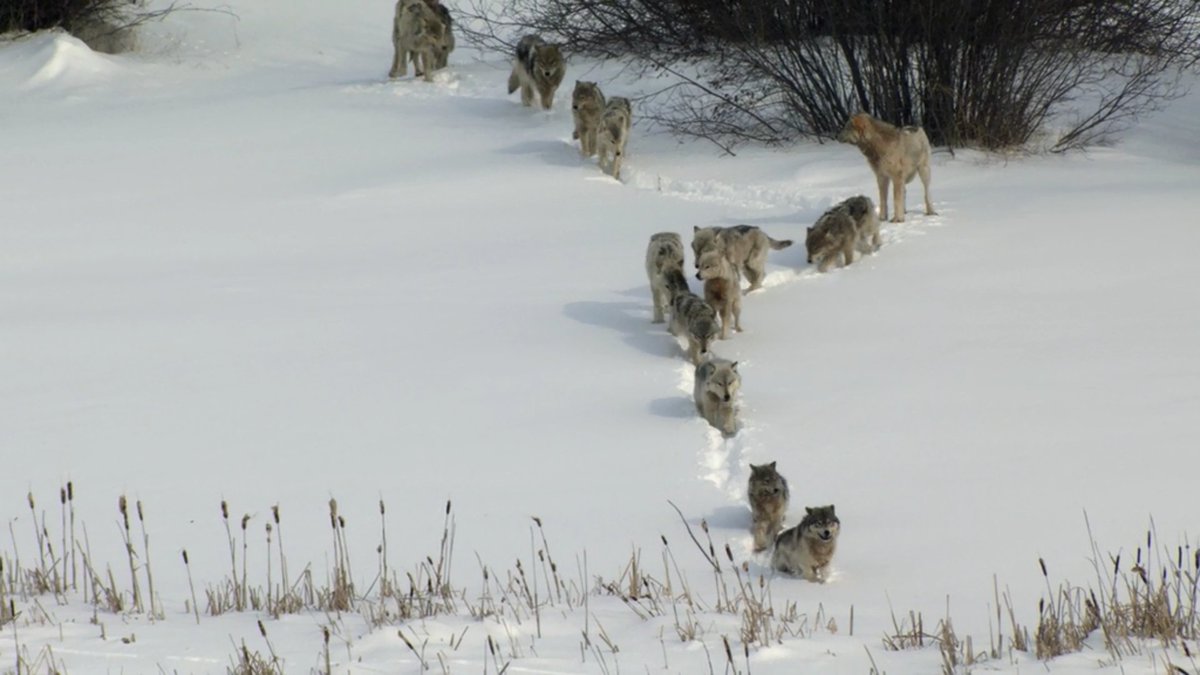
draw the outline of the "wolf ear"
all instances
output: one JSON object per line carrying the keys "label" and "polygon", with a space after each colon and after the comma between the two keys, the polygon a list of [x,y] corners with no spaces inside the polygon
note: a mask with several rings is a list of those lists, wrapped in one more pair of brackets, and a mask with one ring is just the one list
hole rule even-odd
{"label": "wolf ear", "polygon": [[695,233],[699,231],[700,229],[698,226],[694,226],[693,228],[693,232]]}
{"label": "wolf ear", "polygon": [[772,461],[765,467],[771,470],[775,470],[776,466],[776,461]]}
{"label": "wolf ear", "polygon": [[862,131],[867,127],[869,115],[864,112],[860,112],[853,116],[851,121],[856,130]]}
{"label": "wolf ear", "polygon": [[829,515],[833,516],[834,514],[835,516],[835,508],[832,504],[827,507],[828,509]]}
{"label": "wolf ear", "polygon": [[731,365],[731,370],[732,370],[736,372],[737,370],[738,362],[734,361]]}
{"label": "wolf ear", "polygon": [[811,226],[806,228],[806,233],[811,233],[813,230],[813,226],[812,228]]}
{"label": "wolf ear", "polygon": [[814,513],[814,509],[809,507],[805,507],[805,510],[807,515],[811,515]]}

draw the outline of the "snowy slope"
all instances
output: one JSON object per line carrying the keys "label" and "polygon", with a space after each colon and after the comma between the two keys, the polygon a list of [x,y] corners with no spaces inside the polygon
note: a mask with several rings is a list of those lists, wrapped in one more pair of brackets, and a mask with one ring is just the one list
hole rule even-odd
{"label": "snowy slope", "polygon": [[[745,222],[797,241],[826,206],[875,184],[853,147],[818,144],[720,157],[712,147],[634,133],[623,184],[605,177],[571,145],[567,86],[552,113],[528,110],[504,95],[505,59],[461,49],[435,83],[386,80],[390,8],[381,4],[260,1],[230,3],[235,14],[181,13],[152,29],[144,55],[106,57],[59,33],[0,45],[0,83],[8,97],[1,185],[8,208],[1,249],[0,505],[15,534],[2,555],[36,551],[25,493],[32,492],[54,526],[58,486],[73,480],[95,558],[120,570],[124,547],[110,523],[119,493],[144,501],[165,621],[115,617],[101,641],[79,599],[17,629],[32,653],[48,642],[72,672],[221,671],[238,639],[259,640],[254,614],[189,619],[187,580],[178,552],[187,548],[198,584],[217,583],[230,564],[218,502],[251,517],[250,575],[264,576],[263,527],[280,504],[292,567],[330,568],[327,499],[337,497],[361,588],[374,578],[380,499],[388,506],[389,556],[402,570],[437,552],[446,500],[455,513],[455,585],[478,593],[482,563],[501,571],[530,556],[534,515],[568,576],[616,578],[635,549],[660,568],[661,535],[695,586],[710,575],[668,499],[759,575],[766,560],[751,555],[744,491],[748,463],[775,460],[793,485],[792,523],[806,504],[836,503],[845,529],[831,584],[772,578],[772,596],[841,627],[750,653],[753,672],[867,672],[870,652],[887,672],[936,672],[937,653],[884,653],[878,638],[912,608],[935,622],[949,604],[957,628],[984,643],[994,614],[993,576],[1010,589],[1019,620],[1032,626],[1045,583],[1036,561],[1045,558],[1055,582],[1093,578],[1085,513],[1104,552],[1142,543],[1151,519],[1165,544],[1194,542],[1197,274],[1191,261],[1200,233],[1185,214],[1200,183],[1194,95],[1139,127],[1122,145],[1082,155],[1004,161],[971,153],[935,155],[933,197],[940,214],[886,227],[883,251],[847,269],[818,276],[799,246],[772,255],[768,288],[745,299],[745,332],[716,350],[742,362],[744,432],[725,442],[695,416],[681,348],[651,318],[642,255],[651,232]],[[736,620],[712,615],[704,648],[674,639],[670,620],[643,621],[615,599],[598,596],[590,611],[621,647],[607,667],[691,673],[724,666],[720,635],[737,636]],[[578,646],[588,611],[557,609],[540,639],[530,637],[510,672],[606,672]],[[414,656],[395,633],[348,614],[336,621],[349,643],[334,658],[358,672],[418,672]],[[319,666],[321,612],[266,624],[291,673]],[[594,63],[573,62],[567,78],[599,76],[608,94],[636,94],[640,84]],[[486,657],[485,626],[469,630],[452,671],[479,671]],[[441,640],[477,622],[460,615],[405,628]],[[1102,651],[1056,661],[1054,672],[1094,672]],[[0,664],[14,661],[11,623],[0,640]],[[1157,672],[1150,655],[1126,661],[1125,672]]]}

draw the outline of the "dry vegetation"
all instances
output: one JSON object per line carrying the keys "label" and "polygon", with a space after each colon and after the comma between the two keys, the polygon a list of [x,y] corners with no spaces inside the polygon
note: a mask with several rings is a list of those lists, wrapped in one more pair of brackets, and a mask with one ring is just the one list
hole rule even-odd
{"label": "dry vegetation", "polygon": [[[540,518],[531,519],[529,555],[503,570],[479,562],[472,591],[454,583],[455,522],[450,501],[445,504],[442,534],[436,551],[402,572],[389,560],[385,503],[379,502],[380,532],[374,563],[367,577],[356,575],[346,534],[347,523],[334,499],[329,500],[330,563],[322,582],[309,564],[294,574],[283,541],[283,515],[276,504],[260,535],[251,536],[250,515],[232,516],[227,501],[219,504],[229,550],[228,575],[206,586],[199,604],[188,553],[181,553],[191,591],[186,610],[200,624],[205,616],[252,611],[266,618],[311,611],[327,615],[320,671],[332,672],[331,642],[345,641],[338,617],[347,612],[361,614],[374,628],[395,627],[400,640],[425,669],[447,668],[448,660],[462,645],[469,628],[432,647],[410,621],[439,616],[468,617],[497,628],[486,639],[487,656],[497,673],[532,650],[542,634],[543,615],[581,615],[580,654],[603,672],[617,672],[620,647],[589,607],[596,598],[617,598],[641,620],[671,627],[659,633],[667,668],[666,641],[700,641],[714,671],[749,672],[751,651],[818,632],[838,633],[838,621],[822,607],[805,614],[791,600],[777,604],[771,593],[770,572],[714,543],[705,521],[697,533],[680,513],[690,544],[685,550],[706,560],[709,578],[696,582],[685,574],[666,535],[657,554],[649,557],[636,548],[615,576],[591,576],[585,552],[575,558],[575,572],[566,574],[553,554]],[[893,627],[882,640],[885,651],[938,648],[943,673],[969,672],[979,664],[1028,653],[1045,660],[1086,648],[1103,649],[1115,660],[1161,645],[1167,653],[1190,661],[1200,639],[1200,551],[1185,543],[1169,549],[1156,545],[1153,530],[1131,556],[1103,556],[1092,539],[1096,579],[1086,586],[1052,583],[1045,561],[1037,560],[1047,584],[1032,632],[1020,624],[1009,593],[994,583],[995,613],[986,646],[956,632],[948,609],[930,630],[920,611],[893,616]],[[11,552],[0,553],[0,630],[11,630],[17,647],[17,673],[62,672],[62,664],[49,646],[33,654],[21,642],[21,627],[54,623],[41,601],[48,595],[59,605],[82,600],[93,607],[93,620],[105,635],[102,614],[138,615],[159,621],[167,618],[153,580],[145,507],[120,495],[117,501],[118,527],[126,555],[120,575],[91,556],[86,527],[75,513],[74,484],[62,487],[56,518],[39,509],[33,494],[27,496],[36,553],[22,558],[13,519],[10,525]],[[288,670],[259,619],[260,644],[234,643],[229,668],[232,673],[276,673]],[[265,569],[251,570],[247,560],[266,560]],[[853,606],[846,621],[849,635],[855,634]],[[1166,660],[1173,672],[1189,672]],[[709,644],[720,644],[720,651],[708,653]]]}

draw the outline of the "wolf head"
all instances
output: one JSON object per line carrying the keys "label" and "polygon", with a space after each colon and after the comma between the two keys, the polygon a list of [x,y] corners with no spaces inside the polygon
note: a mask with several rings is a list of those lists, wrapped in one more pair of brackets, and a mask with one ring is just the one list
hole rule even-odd
{"label": "wolf head", "polygon": [[694,227],[694,233],[692,243],[692,247],[694,254],[695,262],[698,270],[701,255],[706,251],[715,249],[720,251],[719,227]]}
{"label": "wolf head", "polygon": [[531,74],[538,80],[551,82],[560,81],[565,70],[564,61],[561,51],[558,45],[544,43],[533,46],[533,53]]}
{"label": "wolf head", "polygon": [[864,140],[869,129],[872,119],[866,112],[861,112],[850,117],[839,134],[837,138],[840,142],[855,144],[860,144]]}
{"label": "wolf head", "polygon": [[665,274],[670,270],[682,270],[684,262],[683,252],[676,246],[668,244],[661,244],[658,248],[655,254],[654,263],[657,270],[660,274]]}
{"label": "wolf head", "polygon": [[840,521],[836,515],[834,505],[816,507],[805,507],[806,514],[799,526],[803,537],[828,542],[836,541],[840,531]]}
{"label": "wolf head", "polygon": [[572,95],[572,109],[578,111],[582,104],[597,102],[603,104],[604,98],[597,83],[576,80],[574,89]]}
{"label": "wolf head", "polygon": [[828,229],[819,227],[808,227],[806,231],[806,237],[805,241],[807,252],[807,261],[809,264],[813,263],[814,255],[823,253],[833,245],[833,238],[831,233]]}
{"label": "wolf head", "polygon": [[751,496],[767,496],[778,495],[782,493],[786,495],[787,488],[785,479],[776,471],[776,462],[772,460],[769,464],[759,465],[750,464],[751,474],[749,480],[749,487],[748,491]]}
{"label": "wolf head", "polygon": [[710,249],[701,254],[699,258],[696,262],[697,274],[697,279],[704,280],[729,277],[733,275],[729,262],[721,251]]}
{"label": "wolf head", "polygon": [[714,364],[712,373],[708,378],[705,384],[707,393],[724,402],[733,402],[740,387],[740,376],[737,370],[737,362],[727,363]]}

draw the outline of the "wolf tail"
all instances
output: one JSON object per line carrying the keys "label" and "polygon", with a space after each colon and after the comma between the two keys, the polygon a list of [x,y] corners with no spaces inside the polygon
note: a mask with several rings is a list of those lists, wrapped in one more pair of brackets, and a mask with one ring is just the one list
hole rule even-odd
{"label": "wolf tail", "polygon": [[774,240],[768,236],[768,241],[771,249],[776,250],[781,250],[791,246],[794,242],[791,240]]}

